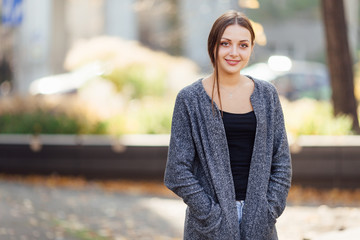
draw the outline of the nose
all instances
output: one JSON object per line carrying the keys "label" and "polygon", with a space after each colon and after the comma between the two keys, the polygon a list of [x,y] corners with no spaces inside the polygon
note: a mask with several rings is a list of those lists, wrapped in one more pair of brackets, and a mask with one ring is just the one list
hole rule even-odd
{"label": "nose", "polygon": [[232,56],[238,56],[239,52],[236,45],[234,45],[231,47],[230,54]]}

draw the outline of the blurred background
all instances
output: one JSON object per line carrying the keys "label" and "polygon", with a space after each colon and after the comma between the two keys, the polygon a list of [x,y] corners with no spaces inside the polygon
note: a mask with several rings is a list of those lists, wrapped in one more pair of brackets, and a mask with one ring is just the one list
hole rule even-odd
{"label": "blurred background", "polygon": [[173,108],[176,95],[181,88],[211,73],[212,69],[207,52],[207,37],[214,20],[226,10],[232,9],[244,12],[252,21],[256,34],[256,45],[250,61],[242,73],[273,83],[280,94],[293,158],[294,182],[289,198],[289,206],[278,222],[280,239],[353,239],[360,234],[360,139],[359,135],[360,63],[359,0],[332,1],[322,0],[95,0],[0,0],[0,216],[0,239],[181,239],[185,207],[182,202],[163,187],[161,181],[165,164]]}
{"label": "blurred background", "polygon": [[[243,73],[274,83],[283,97],[292,103],[285,102],[285,112],[297,109],[287,105],[299,105],[310,110],[298,114],[286,113],[288,129],[295,136],[303,134],[350,134],[352,129],[349,119],[344,116],[333,118],[331,110],[331,86],[327,63],[325,25],[320,1],[247,1],[225,0],[221,1],[131,0],[118,1],[104,0],[73,0],[59,1],[33,0],[23,1],[7,0],[2,2],[1,46],[0,50],[1,68],[1,133],[45,133],[90,134],[169,133],[173,99],[180,88],[211,72],[211,68],[206,49],[207,36],[212,23],[224,10],[233,9],[245,12],[253,21],[257,36],[255,50],[248,67]],[[355,95],[359,100],[358,43],[359,1],[346,0],[344,4],[346,26],[335,28],[340,36],[343,30],[347,33],[352,66]],[[27,122],[12,120],[24,115],[28,116]],[[50,122],[60,118],[62,122],[62,127]],[[323,111],[322,116],[310,116],[315,111]],[[337,61],[342,63],[341,56],[336,56]],[[42,124],[35,124],[40,117]],[[330,127],[335,123],[340,127]]]}

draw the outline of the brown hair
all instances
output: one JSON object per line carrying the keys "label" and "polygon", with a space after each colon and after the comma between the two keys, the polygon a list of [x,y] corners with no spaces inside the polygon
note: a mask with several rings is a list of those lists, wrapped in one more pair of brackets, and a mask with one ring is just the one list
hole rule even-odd
{"label": "brown hair", "polygon": [[208,53],[210,57],[214,70],[214,80],[211,99],[212,99],[212,105],[214,109],[213,99],[214,99],[215,82],[216,82],[217,90],[220,103],[220,108],[222,109],[221,99],[220,94],[219,85],[218,66],[217,61],[218,55],[218,51],[222,36],[225,30],[229,25],[233,25],[237,24],[242,27],[248,29],[251,35],[251,45],[254,45],[255,38],[255,34],[252,25],[250,21],[243,13],[231,10],[230,10],[220,16],[214,23],[208,37]]}

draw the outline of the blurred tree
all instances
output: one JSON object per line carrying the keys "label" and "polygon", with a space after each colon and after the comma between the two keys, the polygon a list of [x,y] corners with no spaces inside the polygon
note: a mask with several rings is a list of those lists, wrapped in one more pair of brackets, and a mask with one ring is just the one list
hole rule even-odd
{"label": "blurred tree", "polygon": [[135,0],[134,9],[136,11],[139,24],[139,41],[146,46],[156,50],[164,51],[172,55],[181,55],[181,27],[179,21],[179,17],[180,11],[178,11],[179,0]]}
{"label": "blurred tree", "polygon": [[4,57],[5,58],[0,58],[0,84],[6,81],[11,81],[13,77],[13,75],[9,61]]}
{"label": "blurred tree", "polygon": [[343,0],[331,1],[333,0],[322,0],[321,3],[326,35],[327,51],[327,59],[331,81],[333,106],[335,115],[343,114],[352,116],[353,122],[353,129],[355,132],[360,133],[359,123],[357,113],[357,104],[354,93],[354,79],[352,58],[350,54],[345,15]]}

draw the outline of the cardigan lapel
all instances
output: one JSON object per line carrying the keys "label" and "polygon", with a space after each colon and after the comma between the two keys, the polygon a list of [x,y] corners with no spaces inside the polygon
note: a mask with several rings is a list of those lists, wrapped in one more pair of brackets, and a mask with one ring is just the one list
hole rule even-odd
{"label": "cardigan lapel", "polygon": [[236,237],[233,239],[238,239],[240,235],[237,218],[235,198],[235,192],[231,169],[229,153],[225,130],[220,111],[216,105],[213,113],[211,104],[211,100],[201,85],[202,88],[203,96],[207,98],[204,102],[208,104],[203,109],[205,116],[212,116],[206,118],[206,128],[209,137],[203,142],[204,152],[206,156],[206,160],[214,188],[220,205],[232,232],[231,235]]}
{"label": "cardigan lapel", "polygon": [[265,137],[267,133],[266,113],[266,109],[264,103],[261,89],[259,89],[260,85],[256,84],[256,80],[254,80],[255,84],[254,92],[251,96],[251,103],[253,107],[257,122],[254,146],[250,166],[250,171],[249,173],[246,200],[251,199],[253,194],[257,194],[265,192],[258,188],[268,187],[258,184],[253,184],[259,182],[264,175],[262,171],[263,167],[262,166],[262,160],[266,157],[261,155],[265,154],[260,148],[266,148],[266,141],[262,141]]}
{"label": "cardigan lapel", "polygon": [[210,124],[209,131],[210,136],[214,137],[212,141],[208,142],[211,144],[210,148],[215,150],[207,158],[212,160],[208,162],[209,166],[210,173],[212,177],[213,183],[218,199],[219,203],[222,207],[226,220],[229,224],[233,236],[236,236],[240,234],[237,220],[237,216],[235,198],[235,192],[233,179],[231,169],[229,152],[226,137],[226,135],[220,112],[218,111],[216,116],[209,121],[214,121],[214,123]]}
{"label": "cardigan lapel", "polygon": [[[253,228],[253,224],[255,220],[253,215],[258,211],[259,199],[266,199],[266,190],[267,186],[262,183],[267,182],[262,179],[267,176],[265,173],[266,169],[263,165],[263,162],[266,158],[264,148],[265,150],[267,142],[262,140],[266,138],[267,131],[266,116],[266,108],[264,103],[260,84],[257,84],[254,93],[251,97],[251,101],[256,117],[257,123],[254,146],[250,166],[245,204],[243,211],[243,218],[241,224],[241,229],[248,229],[249,231]],[[256,83],[256,80],[253,81]]]}

